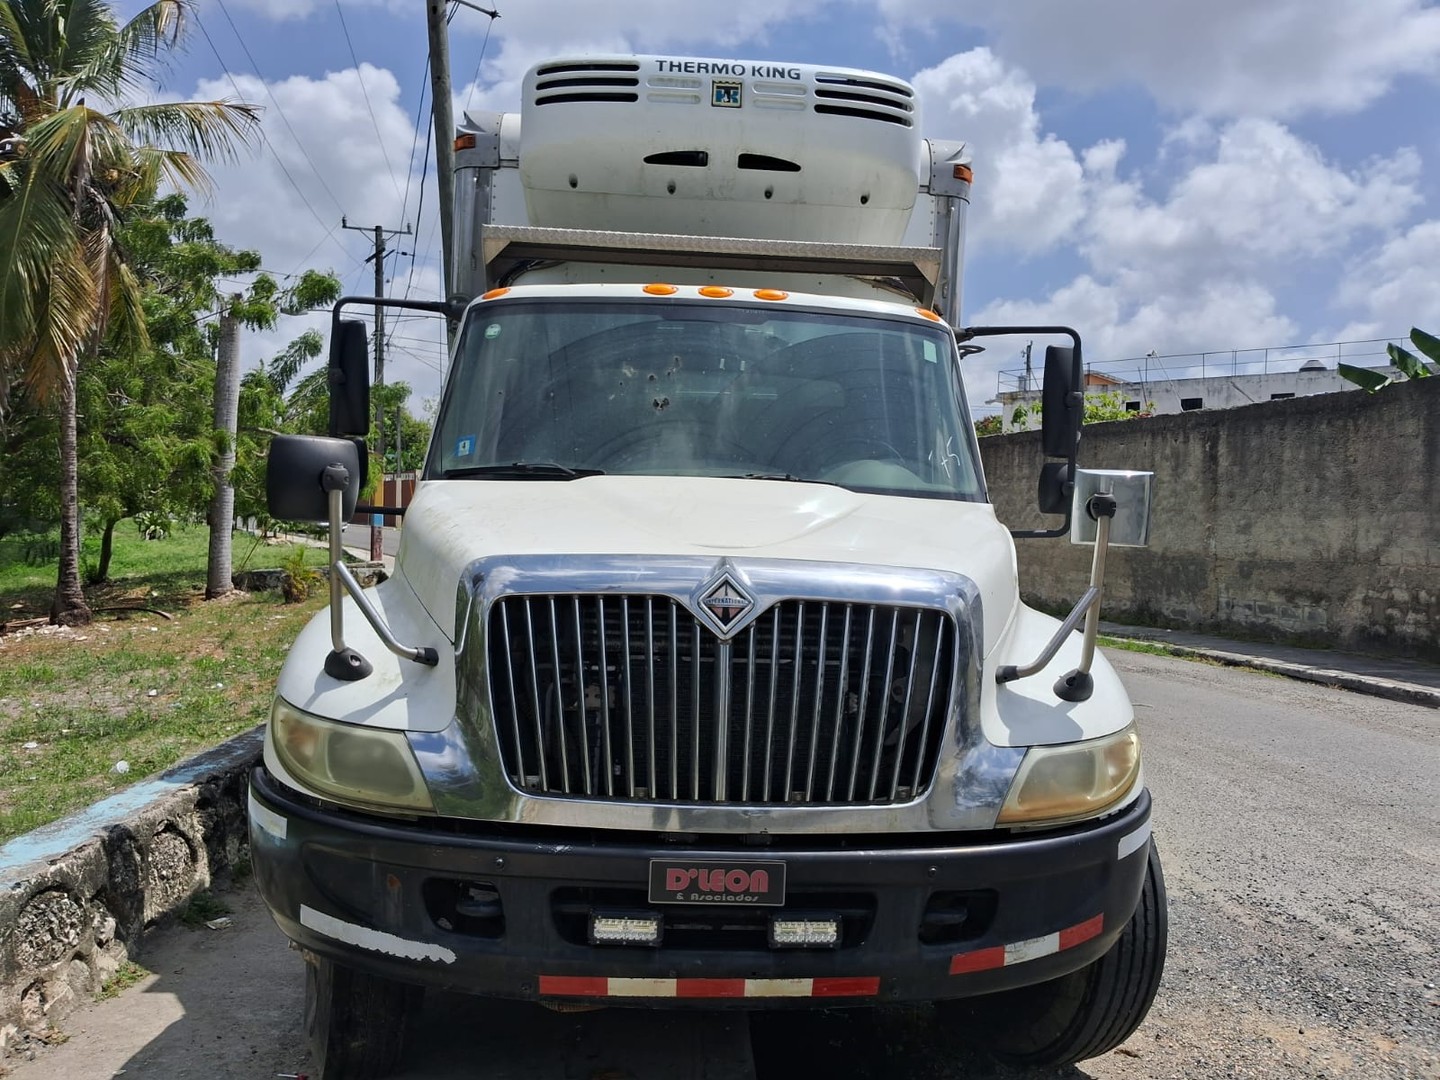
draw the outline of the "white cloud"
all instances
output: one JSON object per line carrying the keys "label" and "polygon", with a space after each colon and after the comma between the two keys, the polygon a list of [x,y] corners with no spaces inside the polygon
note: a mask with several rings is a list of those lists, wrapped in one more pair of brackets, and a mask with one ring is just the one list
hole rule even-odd
{"label": "white cloud", "polygon": [[[1278,345],[1296,339],[1301,329],[1279,308],[1277,289],[1319,259],[1340,268],[1347,252],[1392,235],[1418,207],[1419,159],[1408,149],[1348,172],[1282,125],[1270,120],[1243,119],[1222,126],[1188,123],[1166,140],[1165,151],[1179,175],[1156,196],[1149,193],[1139,177],[1123,175],[1125,145],[1117,140],[1098,144],[1083,153],[1084,178],[1075,196],[1084,205],[1075,245],[1087,268],[1073,280],[1041,297],[996,300],[966,321],[1005,324],[1065,323],[1081,329],[1091,362],[1134,358],[1153,350],[1168,353]],[[1421,263],[1440,233],[1440,222],[1433,232],[1421,227],[1381,247],[1347,289],[1344,300],[1380,313],[1406,306],[1424,308],[1427,289],[1433,311],[1438,290]],[[989,375],[1014,363],[992,360],[971,363],[983,373],[981,392],[989,394]]]}
{"label": "white cloud", "polygon": [[[410,152],[414,139],[413,117],[399,105],[400,86],[392,72],[366,64],[315,78],[296,76],[266,85],[250,74],[200,82],[194,99],[236,98],[263,105],[262,125],[268,145],[235,161],[210,166],[216,194],[209,202],[192,197],[192,211],[210,219],[220,240],[235,247],[260,250],[266,268],[282,275],[306,269],[332,269],[342,277],[346,291],[369,295],[373,290],[373,270],[362,260],[374,250],[371,236],[338,228],[343,214],[353,226],[412,227],[413,235],[390,238],[390,251],[416,252],[416,270],[412,280],[409,258],[393,255],[387,260],[386,292],[433,299],[441,294],[438,266],[426,240],[434,237],[436,194],[432,168],[426,183],[424,220],[415,220],[421,185],[421,161],[410,170]],[[443,332],[425,322],[409,321],[390,327],[397,337],[387,369],[387,381],[408,380],[419,395],[434,394],[438,388]],[[276,353],[307,327],[328,332],[327,315],[288,318],[271,334],[247,334],[243,346],[245,367]]]}
{"label": "white cloud", "polygon": [[918,0],[881,0],[880,8],[896,30],[948,21],[983,27],[993,33],[996,50],[1044,83],[1086,90],[1137,83],[1167,108],[1219,115],[1294,116],[1309,111],[1352,112],[1376,101],[1401,75],[1433,76],[1440,58],[1440,9],[1425,0],[1199,0],[1087,0],[1028,0],[1024,3],[963,0],[941,6]]}
{"label": "white cloud", "polygon": [[1348,262],[1337,295],[1338,302],[1365,312],[1366,318],[1342,329],[1342,340],[1389,335],[1417,326],[1432,333],[1440,333],[1440,275],[1436,266],[1436,252],[1440,250],[1440,220],[1433,219],[1415,225],[1402,234],[1393,238],[1366,257]]}
{"label": "white cloud", "polygon": [[[1160,201],[1149,198],[1136,180],[1097,180],[1083,250],[1095,269],[1105,275],[1142,274],[1153,288],[1183,287],[1199,276],[1251,275],[1340,251],[1368,231],[1379,232],[1399,226],[1421,201],[1415,185],[1420,169],[1418,156],[1408,149],[1349,173],[1283,126],[1270,120],[1244,119],[1211,132],[1204,141],[1189,135],[1190,165]],[[1108,171],[1119,162],[1106,161]]]}
{"label": "white cloud", "polygon": [[978,243],[1031,252],[1047,249],[1070,234],[1083,215],[1082,167],[1069,145],[1050,134],[1043,134],[1035,102],[1036,86],[1024,73],[1002,63],[988,48],[980,48],[956,55],[916,75],[913,80],[925,105],[922,123],[927,134],[964,140],[973,158],[976,179],[972,199],[973,234]]}

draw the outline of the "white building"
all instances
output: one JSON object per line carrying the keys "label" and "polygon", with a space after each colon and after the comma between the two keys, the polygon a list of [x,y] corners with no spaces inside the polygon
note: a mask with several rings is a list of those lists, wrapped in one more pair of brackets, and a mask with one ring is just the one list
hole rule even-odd
{"label": "white building", "polygon": [[[1336,360],[1311,357],[1290,370],[1278,370],[1279,363],[1271,359],[1259,370],[1188,376],[1197,369],[1191,365],[1161,364],[1177,358],[1150,358],[1122,362],[1136,374],[1127,379],[1117,372],[1107,373],[1092,369],[1086,372],[1086,396],[1114,395],[1128,412],[1146,415],[1170,414],[1203,409],[1226,408],[1360,388],[1339,375]],[[1038,408],[1041,397],[1038,378],[1019,372],[1002,372],[996,401],[1001,407],[1003,431],[1008,432],[1038,426]],[[1392,367],[1378,365],[1378,369],[1397,378],[1399,373]],[[1347,363],[1362,358],[1352,354],[1344,356]],[[1188,377],[1167,377],[1171,371]],[[1158,377],[1148,377],[1152,369]],[[1373,360],[1373,352],[1364,357]]]}

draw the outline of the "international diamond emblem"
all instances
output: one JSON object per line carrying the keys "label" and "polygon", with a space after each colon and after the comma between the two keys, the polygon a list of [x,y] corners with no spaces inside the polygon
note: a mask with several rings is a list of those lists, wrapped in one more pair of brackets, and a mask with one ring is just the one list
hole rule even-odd
{"label": "international diamond emblem", "polygon": [[701,603],[721,627],[727,629],[749,611],[753,605],[753,600],[727,575],[719,580],[701,599]]}

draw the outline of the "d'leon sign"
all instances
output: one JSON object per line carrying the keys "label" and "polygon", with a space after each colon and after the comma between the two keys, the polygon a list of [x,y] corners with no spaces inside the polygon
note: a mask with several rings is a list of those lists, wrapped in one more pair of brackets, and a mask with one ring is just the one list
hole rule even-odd
{"label": "d'leon sign", "polygon": [[656,70],[662,74],[682,74],[720,76],[736,78],[780,79],[798,81],[803,77],[799,67],[735,61],[717,61],[656,59]]}
{"label": "d'leon sign", "polygon": [[732,904],[774,906],[783,905],[785,892],[785,864],[781,862],[747,862],[743,863],[693,862],[674,860],[652,860],[650,864],[649,901],[654,903]]}

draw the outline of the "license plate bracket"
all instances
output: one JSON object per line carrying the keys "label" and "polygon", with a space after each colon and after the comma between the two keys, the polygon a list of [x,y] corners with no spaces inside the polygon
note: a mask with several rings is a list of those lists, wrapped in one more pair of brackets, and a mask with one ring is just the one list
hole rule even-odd
{"label": "license plate bracket", "polygon": [[736,906],[784,906],[786,886],[786,863],[778,861],[733,861],[681,859],[651,859],[649,865],[649,902],[659,904],[698,904]]}

